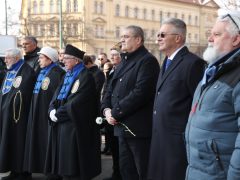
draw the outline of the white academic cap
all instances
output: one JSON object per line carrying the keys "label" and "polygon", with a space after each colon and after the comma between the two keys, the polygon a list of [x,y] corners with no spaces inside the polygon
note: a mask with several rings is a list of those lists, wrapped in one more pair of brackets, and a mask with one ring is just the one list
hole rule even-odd
{"label": "white academic cap", "polygon": [[237,25],[240,31],[240,11],[238,10],[221,9],[218,10],[218,15],[219,17],[223,17],[227,15],[230,15],[231,17]]}
{"label": "white academic cap", "polygon": [[43,54],[49,58],[54,62],[58,61],[58,54],[57,50],[54,49],[50,47],[44,47],[40,50],[41,51],[36,54]]}

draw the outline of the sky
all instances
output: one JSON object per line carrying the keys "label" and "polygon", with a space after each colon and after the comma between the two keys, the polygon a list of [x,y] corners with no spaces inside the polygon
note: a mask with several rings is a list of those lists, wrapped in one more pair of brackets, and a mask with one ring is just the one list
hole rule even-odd
{"label": "sky", "polygon": [[[10,22],[19,23],[18,18],[21,6],[21,4],[22,0],[6,0],[7,1],[8,13],[8,22]],[[1,34],[5,35],[6,31],[5,20],[5,0],[1,0],[0,0],[0,34]],[[19,26],[18,25],[10,26],[9,24],[8,29],[8,34],[13,35],[17,35],[18,33]],[[226,4],[227,0],[216,0],[220,3],[225,2]],[[239,7],[240,5],[240,0],[234,0],[239,3]]]}
{"label": "sky", "polygon": [[[7,2],[8,11],[7,9],[8,15],[8,21],[10,22],[19,23],[18,18],[21,6],[21,4],[22,0],[6,0]],[[0,34],[1,34],[5,35],[6,31],[5,24],[5,0],[0,0]],[[15,35],[17,34],[18,30],[18,26],[17,25],[10,27],[9,25],[8,28],[8,34]]]}

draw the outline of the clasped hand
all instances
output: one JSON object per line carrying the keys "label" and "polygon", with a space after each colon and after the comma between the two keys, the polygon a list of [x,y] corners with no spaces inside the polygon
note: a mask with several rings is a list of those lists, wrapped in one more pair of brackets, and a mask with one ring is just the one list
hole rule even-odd
{"label": "clasped hand", "polygon": [[112,117],[111,110],[112,109],[108,109],[105,111],[105,115],[107,122],[108,120],[108,123],[112,125],[116,125],[118,123],[116,119]]}

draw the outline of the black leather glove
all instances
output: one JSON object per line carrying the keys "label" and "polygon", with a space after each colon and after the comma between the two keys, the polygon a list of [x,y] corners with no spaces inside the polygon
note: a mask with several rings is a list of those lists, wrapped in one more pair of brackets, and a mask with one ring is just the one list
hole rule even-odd
{"label": "black leather glove", "polygon": [[60,106],[57,110],[55,116],[57,117],[58,121],[58,122],[69,121],[70,119],[70,118],[67,113],[67,108],[64,106]]}

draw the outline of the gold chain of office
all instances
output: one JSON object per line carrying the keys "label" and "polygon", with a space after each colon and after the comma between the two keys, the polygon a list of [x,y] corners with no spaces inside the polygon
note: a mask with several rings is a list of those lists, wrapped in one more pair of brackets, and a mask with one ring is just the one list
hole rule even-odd
{"label": "gold chain of office", "polygon": [[[22,105],[22,94],[20,90],[18,91],[17,92],[14,98],[13,107],[13,118],[15,123],[16,123],[20,120]],[[16,99],[19,94],[20,101],[20,105],[18,113],[18,115],[16,118],[16,113],[17,115],[16,110]]]}

